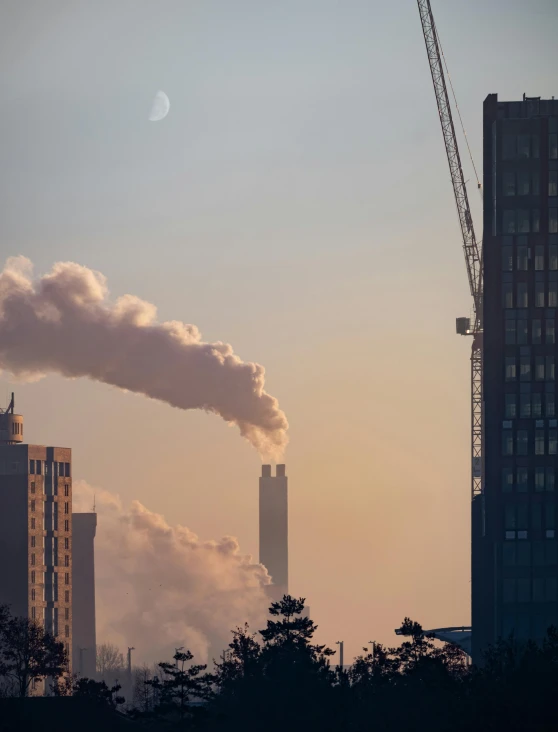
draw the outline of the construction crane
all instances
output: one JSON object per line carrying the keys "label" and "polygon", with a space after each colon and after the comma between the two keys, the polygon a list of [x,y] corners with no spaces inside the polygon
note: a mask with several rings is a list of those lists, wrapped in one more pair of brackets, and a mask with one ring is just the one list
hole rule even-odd
{"label": "construction crane", "polygon": [[[430,0],[417,0],[443,136],[461,231],[470,290],[473,300],[473,318],[457,318],[456,323],[457,333],[461,335],[471,335],[473,339],[471,361],[472,498],[482,494],[484,489],[483,433],[483,322],[482,318],[483,306],[482,242],[477,242],[474,229],[465,180],[463,172],[444,72],[445,60],[437,32],[431,7]],[[481,187],[477,176],[477,185]]]}

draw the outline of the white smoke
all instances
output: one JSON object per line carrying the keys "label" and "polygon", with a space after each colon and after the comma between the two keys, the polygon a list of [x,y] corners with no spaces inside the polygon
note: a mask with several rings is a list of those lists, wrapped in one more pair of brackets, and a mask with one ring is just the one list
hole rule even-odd
{"label": "white smoke", "polygon": [[131,295],[124,295],[111,304],[107,302],[108,291],[105,277],[100,273],[74,263],[56,263],[50,273],[33,281],[31,261],[24,257],[9,258],[0,276],[0,367],[21,378],[32,378],[53,372],[69,377],[87,377],[153,398],[182,409],[200,409],[216,413],[229,423],[237,425],[241,433],[264,457],[279,458],[287,443],[287,420],[276,399],[264,391],[265,369],[259,364],[241,361],[228,343],[204,343],[197,328],[178,321],[156,323],[156,306]]}
{"label": "white smoke", "polygon": [[83,481],[74,482],[73,510],[77,512],[90,510],[95,498],[98,522],[95,544],[97,628],[97,643],[112,642],[123,648],[134,645],[138,662],[156,662],[171,658],[176,648],[182,646],[191,650],[198,662],[205,662],[225,649],[230,641],[230,630],[247,622],[256,629],[264,627],[268,601],[264,587],[271,582],[264,565],[253,563],[251,556],[240,554],[237,539],[229,536],[217,541],[202,541],[186,527],[169,525],[162,515],[154,513],[137,501],[133,501],[129,507],[124,507],[119,497],[104,490],[94,489]]}

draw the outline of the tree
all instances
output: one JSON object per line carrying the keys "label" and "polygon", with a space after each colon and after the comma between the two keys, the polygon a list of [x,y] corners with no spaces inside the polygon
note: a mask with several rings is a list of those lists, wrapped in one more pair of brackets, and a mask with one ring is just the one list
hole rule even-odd
{"label": "tree", "polygon": [[3,617],[0,626],[0,673],[15,684],[17,694],[21,697],[26,697],[33,682],[37,682],[46,677],[57,679],[61,677],[68,667],[68,660],[63,643],[58,641],[39,624],[29,619],[10,616],[3,612]]}
{"label": "tree", "polygon": [[116,709],[118,705],[123,704],[126,699],[122,696],[117,695],[121,688],[120,684],[116,684],[109,688],[105,682],[86,678],[78,678],[73,685],[73,696],[90,699],[96,701],[101,705]]}
{"label": "tree", "polygon": [[117,646],[111,643],[104,643],[96,646],[96,672],[102,677],[109,674],[119,673],[125,666],[124,657]]}
{"label": "tree", "polygon": [[155,697],[152,682],[154,678],[154,674],[152,670],[149,666],[144,664],[143,666],[134,669],[133,674],[133,690],[132,692],[134,708],[146,716],[153,711],[155,704]]}
{"label": "tree", "polygon": [[174,664],[163,662],[158,664],[162,674],[162,678],[156,677],[148,682],[155,691],[159,699],[159,712],[173,716],[177,715],[181,722],[185,717],[190,711],[190,703],[195,700],[199,701],[209,698],[213,676],[201,673],[206,670],[207,665],[188,665],[194,658],[190,651],[178,648],[173,656]]}

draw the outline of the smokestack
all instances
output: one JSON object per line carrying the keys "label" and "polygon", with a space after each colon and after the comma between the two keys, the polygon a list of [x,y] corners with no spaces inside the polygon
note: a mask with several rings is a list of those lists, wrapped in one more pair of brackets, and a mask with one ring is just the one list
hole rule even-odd
{"label": "smokestack", "polygon": [[276,466],[276,476],[272,477],[270,465],[262,465],[262,474],[259,481],[259,560],[267,569],[272,579],[272,584],[268,587],[269,593],[273,600],[280,600],[284,594],[288,594],[288,481],[285,470],[285,465],[281,464]]}

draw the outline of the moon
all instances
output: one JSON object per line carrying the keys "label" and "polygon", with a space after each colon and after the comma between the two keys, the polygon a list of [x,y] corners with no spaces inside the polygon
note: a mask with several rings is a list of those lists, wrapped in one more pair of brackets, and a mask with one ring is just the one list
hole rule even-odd
{"label": "moon", "polygon": [[168,96],[161,90],[159,90],[154,97],[151,109],[148,117],[149,121],[160,121],[166,117],[170,108],[170,102]]}

